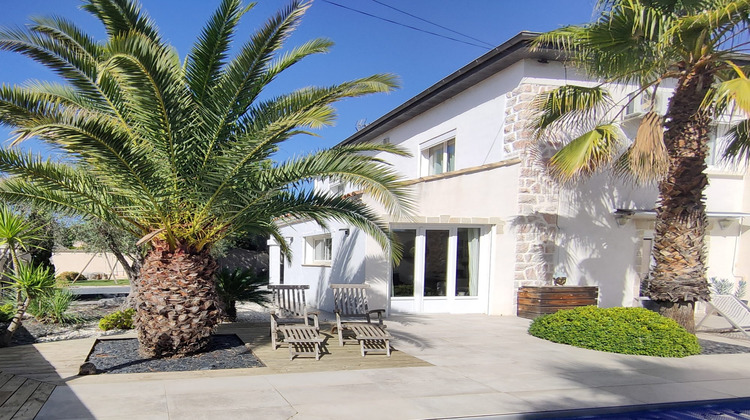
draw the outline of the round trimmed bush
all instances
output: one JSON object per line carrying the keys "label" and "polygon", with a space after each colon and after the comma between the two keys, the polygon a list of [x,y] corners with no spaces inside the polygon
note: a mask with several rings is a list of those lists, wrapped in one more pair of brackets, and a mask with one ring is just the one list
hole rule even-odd
{"label": "round trimmed bush", "polygon": [[121,329],[125,330],[134,328],[134,323],[135,309],[129,308],[124,310],[116,311],[105,316],[99,322],[99,328],[105,331],[108,331],[114,329]]}
{"label": "round trimmed bush", "polygon": [[536,337],[559,343],[595,350],[626,354],[658,356],[663,357],[682,357],[699,354],[701,350],[696,337],[688,332],[673,320],[643,308],[599,308],[592,305],[568,310],[563,310],[535,319],[529,327],[529,333]]}

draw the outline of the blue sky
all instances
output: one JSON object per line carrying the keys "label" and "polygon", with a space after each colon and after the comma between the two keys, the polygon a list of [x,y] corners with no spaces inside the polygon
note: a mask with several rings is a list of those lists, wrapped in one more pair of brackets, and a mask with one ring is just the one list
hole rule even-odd
{"label": "blue sky", "polygon": [[[309,58],[290,70],[265,91],[269,96],[309,85],[327,85],[375,73],[396,73],[400,78],[402,87],[395,92],[348,100],[337,104],[339,117],[336,126],[319,131],[320,138],[306,136],[293,139],[283,146],[277,158],[283,159],[315,149],[332,146],[352,134],[359,119],[371,122],[489,50],[423,33],[351,11],[322,0],[315,0],[299,28],[286,45],[290,47],[316,37],[326,37],[336,42],[330,53]],[[460,36],[405,15],[378,3],[384,3],[493,45],[498,45],[522,30],[545,31],[569,24],[578,24],[590,21],[595,0],[341,0],[329,0],[341,5],[455,38]],[[142,0],[141,4],[156,22],[164,37],[172,43],[183,58],[219,0]],[[30,15],[61,15],[72,19],[98,39],[104,39],[104,31],[95,19],[78,8],[80,0],[40,0],[6,1],[0,19],[1,26],[16,26],[26,24]],[[20,55],[2,52],[0,56],[0,83],[21,83],[29,79],[53,80],[52,73]],[[236,44],[249,38],[252,31],[286,2],[279,0],[259,0],[255,8],[245,16],[236,38]],[[11,137],[8,130],[0,127],[0,142]],[[26,147],[43,150],[30,142]],[[461,38],[471,43],[479,43],[471,39]]]}

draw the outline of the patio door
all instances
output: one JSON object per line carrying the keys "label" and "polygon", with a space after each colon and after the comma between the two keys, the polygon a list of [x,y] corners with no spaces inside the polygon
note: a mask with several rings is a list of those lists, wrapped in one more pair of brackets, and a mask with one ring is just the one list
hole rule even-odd
{"label": "patio door", "polygon": [[392,268],[391,308],[396,311],[437,313],[444,312],[483,312],[482,303],[485,299],[479,299],[480,291],[480,280],[483,269],[480,263],[480,241],[483,231],[477,227],[448,227],[439,226],[392,230],[403,246],[403,256],[400,262]]}

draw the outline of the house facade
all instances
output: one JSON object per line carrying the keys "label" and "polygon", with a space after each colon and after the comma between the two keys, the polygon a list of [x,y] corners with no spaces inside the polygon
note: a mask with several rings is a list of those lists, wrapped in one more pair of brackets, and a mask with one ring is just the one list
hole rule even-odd
{"label": "house facade", "polygon": [[[404,256],[396,266],[373,239],[354,227],[333,221],[326,231],[310,220],[282,220],[281,229],[294,254],[291,262],[283,261],[278,245],[269,240],[269,270],[271,283],[310,284],[308,302],[326,310],[332,310],[331,283],[369,283],[371,306],[387,308],[391,312],[420,313],[475,313],[515,315],[516,292],[519,286],[550,284],[553,277],[566,277],[569,285],[598,285],[600,292],[600,306],[636,306],[642,281],[649,269],[657,189],[636,187],[601,174],[570,189],[561,189],[545,178],[526,147],[531,137],[526,125],[532,100],[538,93],[567,83],[594,84],[568,68],[550,51],[529,51],[528,45],[536,34],[521,33],[350,136],[342,143],[375,142],[396,144],[410,151],[412,157],[384,156],[410,184],[417,205],[414,217],[398,219],[381,212],[404,247]],[[710,224],[708,276],[738,281],[750,275],[750,263],[739,257],[750,249],[750,238],[746,233],[750,206],[750,192],[744,169],[722,167],[715,159],[721,144],[719,123],[709,163],[710,184],[706,193]],[[623,129],[628,136],[636,133],[641,107],[640,98],[623,110]],[[347,186],[322,179],[314,187],[340,194],[354,194],[358,199],[369,200]],[[671,91],[665,86],[651,99],[665,105]],[[616,100],[626,98],[627,88],[611,88]]]}

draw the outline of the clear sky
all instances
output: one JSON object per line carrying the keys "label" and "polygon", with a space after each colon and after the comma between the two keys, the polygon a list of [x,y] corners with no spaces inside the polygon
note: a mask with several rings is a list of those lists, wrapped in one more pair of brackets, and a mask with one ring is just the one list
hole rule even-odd
{"label": "clear sky", "polygon": [[[595,0],[315,0],[299,28],[286,45],[291,47],[316,37],[330,38],[336,43],[330,53],[311,57],[292,68],[265,92],[271,96],[309,85],[327,85],[375,73],[394,73],[400,77],[402,87],[394,93],[374,95],[345,101],[337,105],[339,117],[336,126],[319,131],[320,138],[307,136],[293,139],[284,145],[277,158],[284,159],[311,150],[334,145],[353,133],[359,120],[371,122],[483,54],[490,49],[442,38],[371,17],[336,5],[331,2],[387,19],[475,44],[487,43],[496,46],[523,30],[542,32],[570,24],[590,22]],[[207,19],[218,4],[219,0],[141,0],[142,5],[156,22],[164,37],[170,41],[184,58]],[[80,0],[0,0],[0,26],[16,26],[26,24],[30,15],[60,15],[72,19],[98,39],[104,39],[104,31],[95,19],[78,8]],[[29,79],[51,80],[55,75],[18,54],[2,52],[0,56],[0,83],[21,83]],[[288,2],[279,0],[259,0],[255,8],[245,16],[236,38],[235,45],[244,40],[269,16]],[[476,39],[470,39],[386,7],[391,6]],[[0,127],[0,141],[11,137],[8,130]],[[31,142],[26,147],[39,148]]]}

